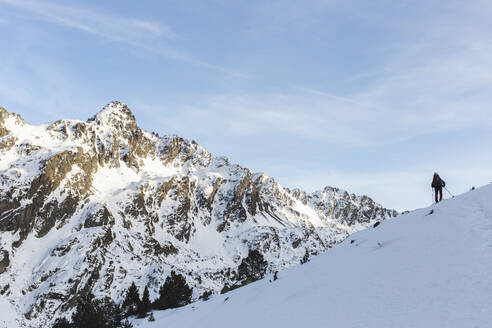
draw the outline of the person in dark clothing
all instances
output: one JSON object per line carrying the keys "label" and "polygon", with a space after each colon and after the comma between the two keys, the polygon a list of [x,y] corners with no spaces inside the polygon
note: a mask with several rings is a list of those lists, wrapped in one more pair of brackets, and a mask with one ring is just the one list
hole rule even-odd
{"label": "person in dark clothing", "polygon": [[[440,201],[442,201],[442,188],[445,187],[445,182],[439,177],[438,173],[434,173],[434,174],[431,186],[434,188],[435,192],[435,202],[437,203]],[[439,193],[439,198],[438,196]]]}

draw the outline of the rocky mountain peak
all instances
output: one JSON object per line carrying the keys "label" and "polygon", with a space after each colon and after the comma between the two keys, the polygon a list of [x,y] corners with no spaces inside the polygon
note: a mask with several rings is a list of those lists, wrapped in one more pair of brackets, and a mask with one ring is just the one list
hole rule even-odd
{"label": "rocky mountain peak", "polygon": [[3,137],[9,134],[10,131],[6,129],[3,125],[4,125],[4,122],[7,118],[9,114],[8,113],[3,107],[0,107],[0,137]]}
{"label": "rocky mountain peak", "polygon": [[121,102],[117,101],[113,101],[108,104],[97,114],[93,117],[88,120],[89,122],[94,121],[99,125],[113,126],[119,128],[120,128],[129,124],[132,125],[136,125],[136,121],[133,114],[127,105]]}
{"label": "rocky mountain peak", "polygon": [[8,115],[8,113],[5,108],[4,108],[0,106],[0,123],[3,122]]}
{"label": "rocky mountain peak", "polygon": [[[4,137],[10,134],[10,130],[8,129],[7,128],[8,123],[7,123],[9,119],[12,120],[10,123],[15,125],[16,124],[21,124],[19,125],[25,124],[25,122],[20,115],[14,113],[10,113],[4,108],[0,106],[0,138]],[[0,142],[0,147],[2,147],[2,144],[5,144],[5,142]]]}
{"label": "rocky mountain peak", "polygon": [[9,113],[5,108],[0,106],[0,124],[2,124],[9,118],[13,118],[16,125],[17,124],[24,124],[26,123],[22,117],[18,114],[14,113]]}

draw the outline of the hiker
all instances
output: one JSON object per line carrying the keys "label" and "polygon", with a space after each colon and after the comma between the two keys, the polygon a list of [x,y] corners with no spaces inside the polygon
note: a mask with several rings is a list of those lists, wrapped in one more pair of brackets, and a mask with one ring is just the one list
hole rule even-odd
{"label": "hiker", "polygon": [[[437,203],[440,201],[442,201],[442,188],[445,187],[445,181],[440,178],[437,172],[435,172],[433,178],[431,186],[434,188],[435,192],[435,202]],[[438,199],[438,195],[439,193],[439,197]]]}

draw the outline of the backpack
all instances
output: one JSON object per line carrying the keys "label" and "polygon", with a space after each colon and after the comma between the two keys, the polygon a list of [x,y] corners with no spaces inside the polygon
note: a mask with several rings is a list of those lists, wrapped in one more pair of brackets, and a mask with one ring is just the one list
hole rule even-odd
{"label": "backpack", "polygon": [[445,182],[436,174],[435,176],[434,174],[433,180],[431,186],[434,188],[440,188],[445,187]]}

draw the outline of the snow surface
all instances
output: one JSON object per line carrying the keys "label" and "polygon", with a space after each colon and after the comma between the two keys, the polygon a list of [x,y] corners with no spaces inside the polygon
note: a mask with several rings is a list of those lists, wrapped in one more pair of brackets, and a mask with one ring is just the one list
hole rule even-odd
{"label": "snow surface", "polygon": [[17,317],[15,308],[14,307],[8,300],[2,297],[0,297],[0,327],[3,328],[7,328],[18,327],[18,323],[16,320]]}
{"label": "snow surface", "polygon": [[307,264],[294,267],[280,273],[277,281],[270,277],[223,295],[216,295],[207,301],[202,301],[177,309],[154,312],[156,322],[149,322],[145,319],[134,320],[134,326],[143,328],[162,327],[216,327],[322,327],[381,328],[408,327],[487,328],[492,326],[492,184],[424,209],[417,210],[350,236],[347,240],[325,253],[314,258]]}

